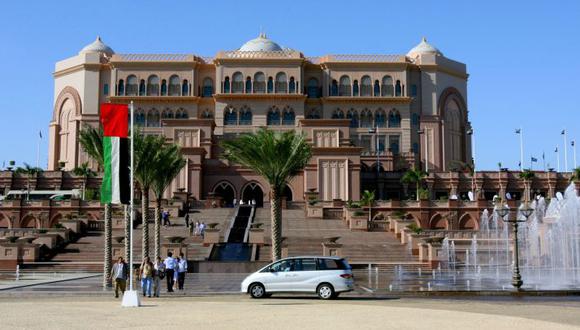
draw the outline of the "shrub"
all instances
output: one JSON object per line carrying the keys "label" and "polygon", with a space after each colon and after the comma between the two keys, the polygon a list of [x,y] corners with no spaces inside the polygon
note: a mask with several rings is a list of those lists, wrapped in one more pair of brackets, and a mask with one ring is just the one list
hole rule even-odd
{"label": "shrub", "polygon": [[420,190],[419,188],[419,197],[421,200],[425,200],[430,198],[430,193],[428,189],[421,188]]}
{"label": "shrub", "polygon": [[318,202],[318,200],[314,199],[310,200],[309,199],[308,204],[311,206],[313,206],[317,204]]}
{"label": "shrub", "polygon": [[361,216],[365,215],[365,212],[358,210],[354,212],[353,215],[356,216]]}
{"label": "shrub", "polygon": [[407,228],[411,230],[414,234],[421,234],[423,231],[423,229],[419,227],[416,223],[413,223],[407,226]]}

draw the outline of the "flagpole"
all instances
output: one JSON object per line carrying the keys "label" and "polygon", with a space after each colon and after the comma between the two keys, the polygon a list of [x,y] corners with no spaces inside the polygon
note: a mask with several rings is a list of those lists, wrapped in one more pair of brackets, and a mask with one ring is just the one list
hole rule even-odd
{"label": "flagpole", "polygon": [[130,237],[130,254],[129,252],[130,260],[130,285],[129,290],[133,291],[133,234],[133,230],[132,225],[134,222],[134,137],[133,139],[134,131],[133,127],[134,123],[134,109],[133,100],[130,103],[130,161],[131,165],[130,174],[130,220],[131,224]]}
{"label": "flagpole", "polygon": [[36,166],[38,169],[39,165],[40,149],[41,140],[42,138],[40,130],[39,132],[39,137],[37,145],[37,149],[36,162]]}
{"label": "flagpole", "polygon": [[561,169],[560,167],[560,164],[559,151],[557,146],[556,149],[557,150],[555,150],[557,158],[557,169],[559,173]]}
{"label": "flagpole", "polygon": [[577,167],[576,149],[576,140],[572,140],[573,154],[573,159],[574,169],[578,168]]}
{"label": "flagpole", "polygon": [[520,164],[520,171],[523,171],[524,162],[524,158],[523,141],[523,129],[524,128],[520,127]]}
{"label": "flagpole", "polygon": [[563,130],[564,140],[564,166],[565,172],[568,172],[567,161],[567,134],[566,129]]}

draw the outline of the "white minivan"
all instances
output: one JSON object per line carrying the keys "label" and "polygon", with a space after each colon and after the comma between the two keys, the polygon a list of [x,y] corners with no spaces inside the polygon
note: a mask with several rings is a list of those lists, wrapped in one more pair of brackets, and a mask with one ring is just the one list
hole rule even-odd
{"label": "white minivan", "polygon": [[354,283],[352,271],[351,267],[345,259],[337,257],[328,257],[307,256],[303,257],[293,257],[282,259],[266,266],[254,273],[248,276],[241,284],[241,292],[248,293],[254,298],[261,298],[268,297],[273,293],[317,293],[321,299],[330,299],[335,298],[342,292],[352,291]]}

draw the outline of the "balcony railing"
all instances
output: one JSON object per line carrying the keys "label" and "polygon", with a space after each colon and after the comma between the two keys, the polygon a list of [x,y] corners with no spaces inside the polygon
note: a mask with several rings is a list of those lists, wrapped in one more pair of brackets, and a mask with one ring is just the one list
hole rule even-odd
{"label": "balcony railing", "polygon": [[158,96],[159,94],[159,84],[151,84],[147,86],[147,96]]}
{"label": "balcony railing", "polygon": [[349,85],[339,85],[339,96],[351,96],[351,86]]}
{"label": "balcony railing", "polygon": [[368,85],[361,85],[360,91],[360,95],[364,97],[365,96],[372,96],[372,86]]}
{"label": "balcony railing", "polygon": [[244,83],[242,82],[232,82],[232,89],[231,87],[232,93],[243,93],[244,89]]}
{"label": "balcony railing", "polygon": [[131,85],[126,85],[126,95],[129,96],[136,96],[138,93],[138,86],[137,84]]}
{"label": "balcony railing", "polygon": [[179,96],[181,91],[181,86],[179,85],[169,85],[169,95],[172,96]]}
{"label": "balcony railing", "polygon": [[278,93],[287,93],[288,91],[288,87],[286,82],[276,82],[275,87],[275,92]]}
{"label": "balcony railing", "polygon": [[266,83],[264,82],[254,82],[253,85],[253,92],[256,93],[265,93],[266,91]]}

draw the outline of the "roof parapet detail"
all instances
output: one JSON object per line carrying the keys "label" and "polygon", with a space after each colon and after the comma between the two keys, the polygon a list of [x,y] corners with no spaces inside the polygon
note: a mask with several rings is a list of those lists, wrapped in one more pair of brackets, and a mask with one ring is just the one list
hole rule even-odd
{"label": "roof parapet detail", "polygon": [[348,62],[371,63],[390,63],[394,62],[399,63],[403,63],[407,62],[405,55],[386,55],[376,54],[372,55],[342,54],[338,54],[334,55],[326,55],[317,59],[319,63],[340,62]]}
{"label": "roof parapet detail", "polygon": [[192,62],[198,60],[199,58],[193,55],[189,54],[114,54],[111,59],[111,62]]}
{"label": "roof parapet detail", "polygon": [[303,57],[301,53],[293,50],[286,49],[281,51],[224,51],[218,52],[216,58],[227,59],[299,59]]}

